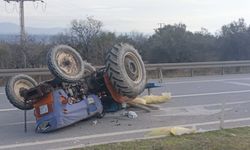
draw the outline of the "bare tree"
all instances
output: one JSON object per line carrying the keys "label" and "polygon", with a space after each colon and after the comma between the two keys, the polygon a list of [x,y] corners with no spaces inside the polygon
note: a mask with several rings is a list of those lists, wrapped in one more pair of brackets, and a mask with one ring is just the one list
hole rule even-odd
{"label": "bare tree", "polygon": [[70,32],[72,39],[72,40],[76,45],[76,46],[80,51],[84,59],[88,60],[89,58],[90,49],[92,42],[100,32],[103,25],[101,21],[97,20],[96,20],[92,17],[87,17],[86,20],[73,20],[71,23],[71,27]]}

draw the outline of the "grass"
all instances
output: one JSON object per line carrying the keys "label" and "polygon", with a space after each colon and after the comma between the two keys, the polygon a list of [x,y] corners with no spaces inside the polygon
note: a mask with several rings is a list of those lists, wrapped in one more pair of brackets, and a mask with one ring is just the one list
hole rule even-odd
{"label": "grass", "polygon": [[139,140],[131,142],[126,142],[110,144],[101,145],[89,147],[78,149],[79,150],[250,150],[250,127],[245,127],[243,128],[227,129],[219,131],[211,131],[209,132],[192,134],[179,136],[168,136],[164,138],[153,139],[147,140]]}

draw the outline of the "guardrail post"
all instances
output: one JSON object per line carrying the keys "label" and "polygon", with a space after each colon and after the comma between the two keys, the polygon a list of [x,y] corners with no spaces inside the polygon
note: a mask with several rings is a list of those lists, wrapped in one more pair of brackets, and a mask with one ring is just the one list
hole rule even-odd
{"label": "guardrail post", "polygon": [[224,68],[225,67],[220,68],[223,69],[221,71],[221,75],[224,75],[225,72],[223,71],[225,71]]}
{"label": "guardrail post", "polygon": [[195,76],[194,75],[194,70],[193,69],[189,70],[191,71],[191,77]]}
{"label": "guardrail post", "polygon": [[152,89],[148,88],[148,95],[151,95],[151,90]]}
{"label": "guardrail post", "polygon": [[163,81],[163,75],[162,70],[163,69],[159,68],[159,83],[162,83]]}
{"label": "guardrail post", "polygon": [[40,74],[38,77],[38,81],[41,82],[42,82],[42,76]]}
{"label": "guardrail post", "polygon": [[222,102],[221,106],[222,104],[221,109],[220,124],[220,129],[224,129],[224,121],[225,111],[225,107],[226,103],[224,98],[222,101]]}

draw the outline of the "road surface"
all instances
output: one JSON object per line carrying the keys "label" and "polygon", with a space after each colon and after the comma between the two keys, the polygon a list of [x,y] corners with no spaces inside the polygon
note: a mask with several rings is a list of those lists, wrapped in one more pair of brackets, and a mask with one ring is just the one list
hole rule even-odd
{"label": "road surface", "polygon": [[219,129],[220,125],[221,110],[223,101],[226,102],[224,120],[225,118],[224,126],[227,128],[243,126],[250,126],[250,74],[244,74],[242,75],[208,76],[198,77],[176,78],[165,79],[162,88],[153,89],[151,93],[158,94],[165,92],[172,92],[172,98],[169,102],[159,105],[161,109],[150,113],[146,113],[141,110],[135,110],[138,115],[137,119],[130,119],[121,115],[122,111],[112,114],[107,114],[103,119],[99,119],[96,125],[93,124],[94,118],[80,122],[76,124],[57,131],[46,134],[35,133],[35,119],[33,116],[33,111],[28,111],[28,132],[24,134],[23,121],[23,112],[14,108],[7,100],[4,91],[4,87],[0,88],[0,149],[22,149],[27,150],[38,149],[66,149],[84,146],[117,141],[130,140],[144,138],[146,133],[150,131],[154,128],[172,126],[194,127],[199,130],[214,130]]}

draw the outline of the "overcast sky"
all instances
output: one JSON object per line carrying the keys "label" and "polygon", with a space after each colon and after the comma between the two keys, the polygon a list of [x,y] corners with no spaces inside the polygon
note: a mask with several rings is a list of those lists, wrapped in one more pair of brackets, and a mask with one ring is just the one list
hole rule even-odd
{"label": "overcast sky", "polygon": [[[250,0],[44,0],[46,3],[46,8],[41,3],[25,2],[25,16],[26,26],[41,27],[69,27],[69,24],[72,19],[83,19],[87,16],[94,16],[94,18],[101,20],[104,24],[104,28],[112,31],[119,32],[140,31],[138,32],[152,33],[154,28],[158,28],[158,23],[172,24],[181,22],[187,25],[188,30],[197,31],[202,27],[206,28],[213,33],[220,29],[221,26],[239,18],[244,18],[247,23],[250,23]],[[19,23],[18,14],[18,7],[17,3],[5,4],[4,0],[0,0],[0,22],[6,22]]]}

